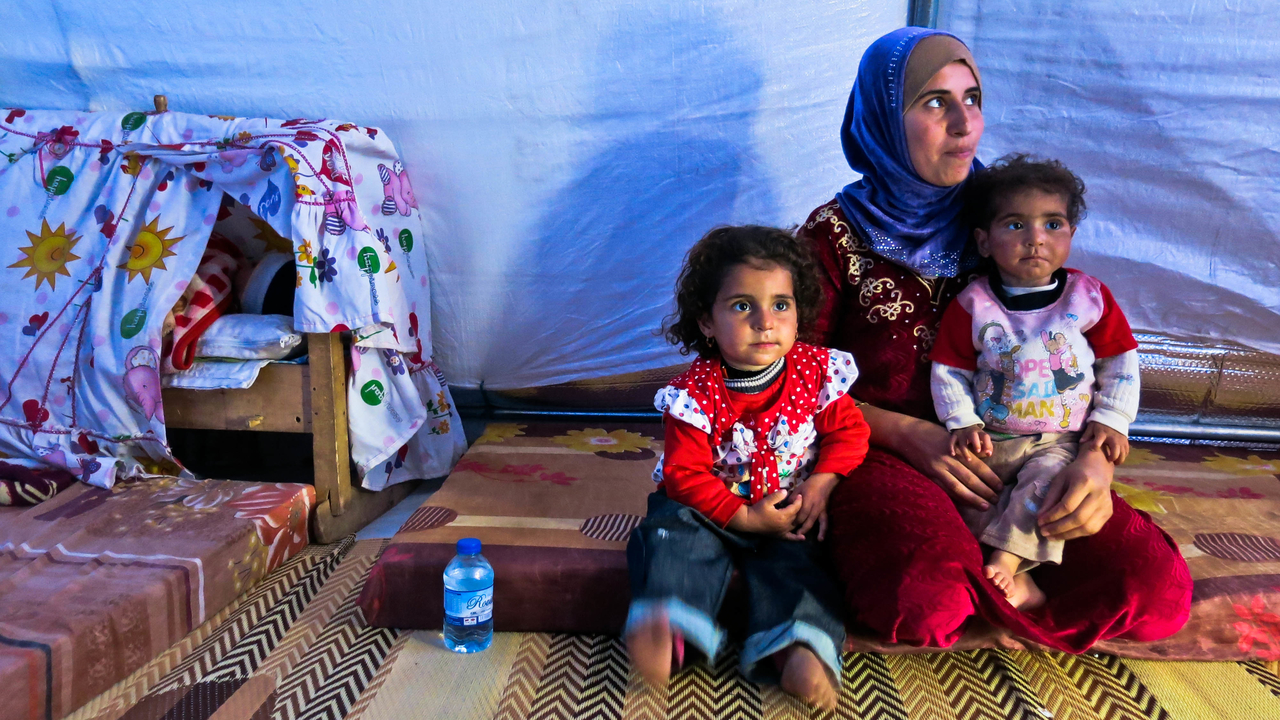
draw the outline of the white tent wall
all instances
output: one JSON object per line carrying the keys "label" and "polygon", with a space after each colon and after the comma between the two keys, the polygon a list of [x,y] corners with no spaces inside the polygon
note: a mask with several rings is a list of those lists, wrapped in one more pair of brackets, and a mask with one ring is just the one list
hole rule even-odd
{"label": "white tent wall", "polygon": [[[435,353],[452,384],[497,389],[525,387],[664,366],[680,359],[653,331],[670,307],[671,287],[683,250],[711,225],[730,222],[796,223],[853,177],[840,154],[837,129],[860,55],[871,39],[903,22],[907,2],[651,2],[551,3],[516,0],[495,4],[361,2],[189,2],[176,9],[157,0],[116,3],[50,0],[4,4],[5,36],[0,46],[0,105],[68,109],[147,109],[152,93],[166,93],[175,110],[248,116],[331,117],[383,128],[398,143],[422,206],[432,279]],[[1191,0],[1146,0],[1122,3],[943,0],[939,25],[970,41],[984,71],[988,127],[982,158],[1024,149],[1061,158],[1088,181],[1091,214],[1079,231],[1074,264],[1105,279],[1138,329],[1228,339],[1280,353],[1280,186],[1274,171],[1280,118],[1280,5],[1264,0],[1208,4]]]}
{"label": "white tent wall", "polygon": [[988,162],[1007,152],[1031,152],[1061,159],[1088,183],[1089,215],[1077,232],[1071,264],[1100,277],[1113,291],[1135,329],[1230,340],[1280,354],[1280,115],[1280,5],[1272,0],[1214,1],[1193,0],[1057,1],[943,0],[938,26],[956,33],[970,45],[983,73],[986,132],[979,157]]}
{"label": "white tent wall", "polygon": [[862,52],[875,37],[905,22],[906,0],[654,1],[453,3],[196,1],[185,2],[7,1],[0,59],[0,105],[59,109],[149,109],[152,94],[165,93],[175,111],[248,116],[334,118],[383,128],[399,146],[422,208],[432,273],[434,350],[451,384],[499,389],[530,386],[674,364],[680,357],[653,332],[669,309],[675,275],[686,248],[712,225],[733,221],[793,225],[852,178],[837,141],[844,104]]}

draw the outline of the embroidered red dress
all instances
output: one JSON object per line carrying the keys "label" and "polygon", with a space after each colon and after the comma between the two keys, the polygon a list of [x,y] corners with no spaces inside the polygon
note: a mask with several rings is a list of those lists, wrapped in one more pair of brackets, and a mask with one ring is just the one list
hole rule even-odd
{"label": "embroidered red dress", "polygon": [[[974,614],[1034,642],[1069,652],[1082,652],[1096,642],[1117,637],[1142,641],[1167,637],[1183,627],[1189,615],[1192,585],[1189,571],[1174,542],[1142,512],[1133,509],[1113,493],[1113,515],[1098,534],[1066,542],[1062,565],[1037,567],[1034,578],[1049,598],[1044,606],[1026,613],[1015,610],[982,574],[982,551],[948,495],[902,458],[874,445],[863,463],[834,491],[829,506],[831,551],[848,605],[851,624],[870,630],[880,641],[946,648],[957,641]],[[929,387],[929,353],[945,308],[973,277],[926,279],[873,253],[833,200],[815,210],[798,232],[815,250],[826,295],[819,321],[819,343],[851,352],[860,371],[852,394],[880,408],[935,421]]]}

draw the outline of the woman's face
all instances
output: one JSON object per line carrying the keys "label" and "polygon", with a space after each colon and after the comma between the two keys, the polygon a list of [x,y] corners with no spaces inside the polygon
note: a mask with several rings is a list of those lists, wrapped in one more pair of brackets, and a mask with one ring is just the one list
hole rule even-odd
{"label": "woman's face", "polygon": [[984,128],[984,123],[980,105],[980,89],[969,67],[961,62],[952,62],[936,73],[903,117],[909,154],[916,172],[923,180],[937,186],[954,186],[964,181],[970,172],[971,164]]}

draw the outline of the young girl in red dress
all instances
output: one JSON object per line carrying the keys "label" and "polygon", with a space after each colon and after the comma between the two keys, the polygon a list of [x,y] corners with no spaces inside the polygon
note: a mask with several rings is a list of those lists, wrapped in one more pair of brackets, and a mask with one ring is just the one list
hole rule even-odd
{"label": "young girl in red dress", "polygon": [[869,429],[848,391],[858,374],[850,354],[796,341],[811,327],[820,299],[815,268],[804,247],[788,232],[766,227],[725,227],[711,231],[691,249],[677,284],[677,312],[668,320],[667,337],[699,359],[658,393],[654,403],[665,415],[665,453],[655,473],[659,489],[649,497],[647,517],[633,533],[628,548],[633,598],[625,633],[633,663],[647,680],[660,686],[668,681],[673,661],[681,663],[685,640],[713,659],[724,640],[716,618],[735,568],[749,589],[748,634],[741,657],[745,677],[778,684],[821,709],[835,707],[844,634],[840,594],[831,576],[820,566],[817,542],[825,537],[827,499],[839,480],[857,467],[867,453]]}

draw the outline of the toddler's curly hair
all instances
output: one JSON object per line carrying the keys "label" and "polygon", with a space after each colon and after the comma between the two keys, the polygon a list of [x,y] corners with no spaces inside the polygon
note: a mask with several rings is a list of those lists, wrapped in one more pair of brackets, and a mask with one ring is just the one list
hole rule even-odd
{"label": "toddler's curly hair", "polygon": [[798,339],[808,340],[822,299],[822,291],[817,279],[818,268],[807,246],[790,231],[771,227],[750,225],[717,227],[706,234],[688,252],[676,284],[676,311],[664,319],[661,331],[672,344],[678,346],[682,355],[696,354],[702,357],[715,357],[717,353],[704,336],[698,324],[699,319],[709,316],[724,279],[730,269],[739,264],[774,265],[787,269],[791,275],[798,319]]}
{"label": "toddler's curly hair", "polygon": [[1085,217],[1087,208],[1084,197],[1086,190],[1084,182],[1058,160],[1038,158],[1028,154],[1014,153],[1003,157],[973,175],[966,187],[966,215],[970,228],[989,229],[1005,202],[1018,193],[1028,190],[1036,190],[1061,196],[1066,200],[1068,222],[1073,228]]}

